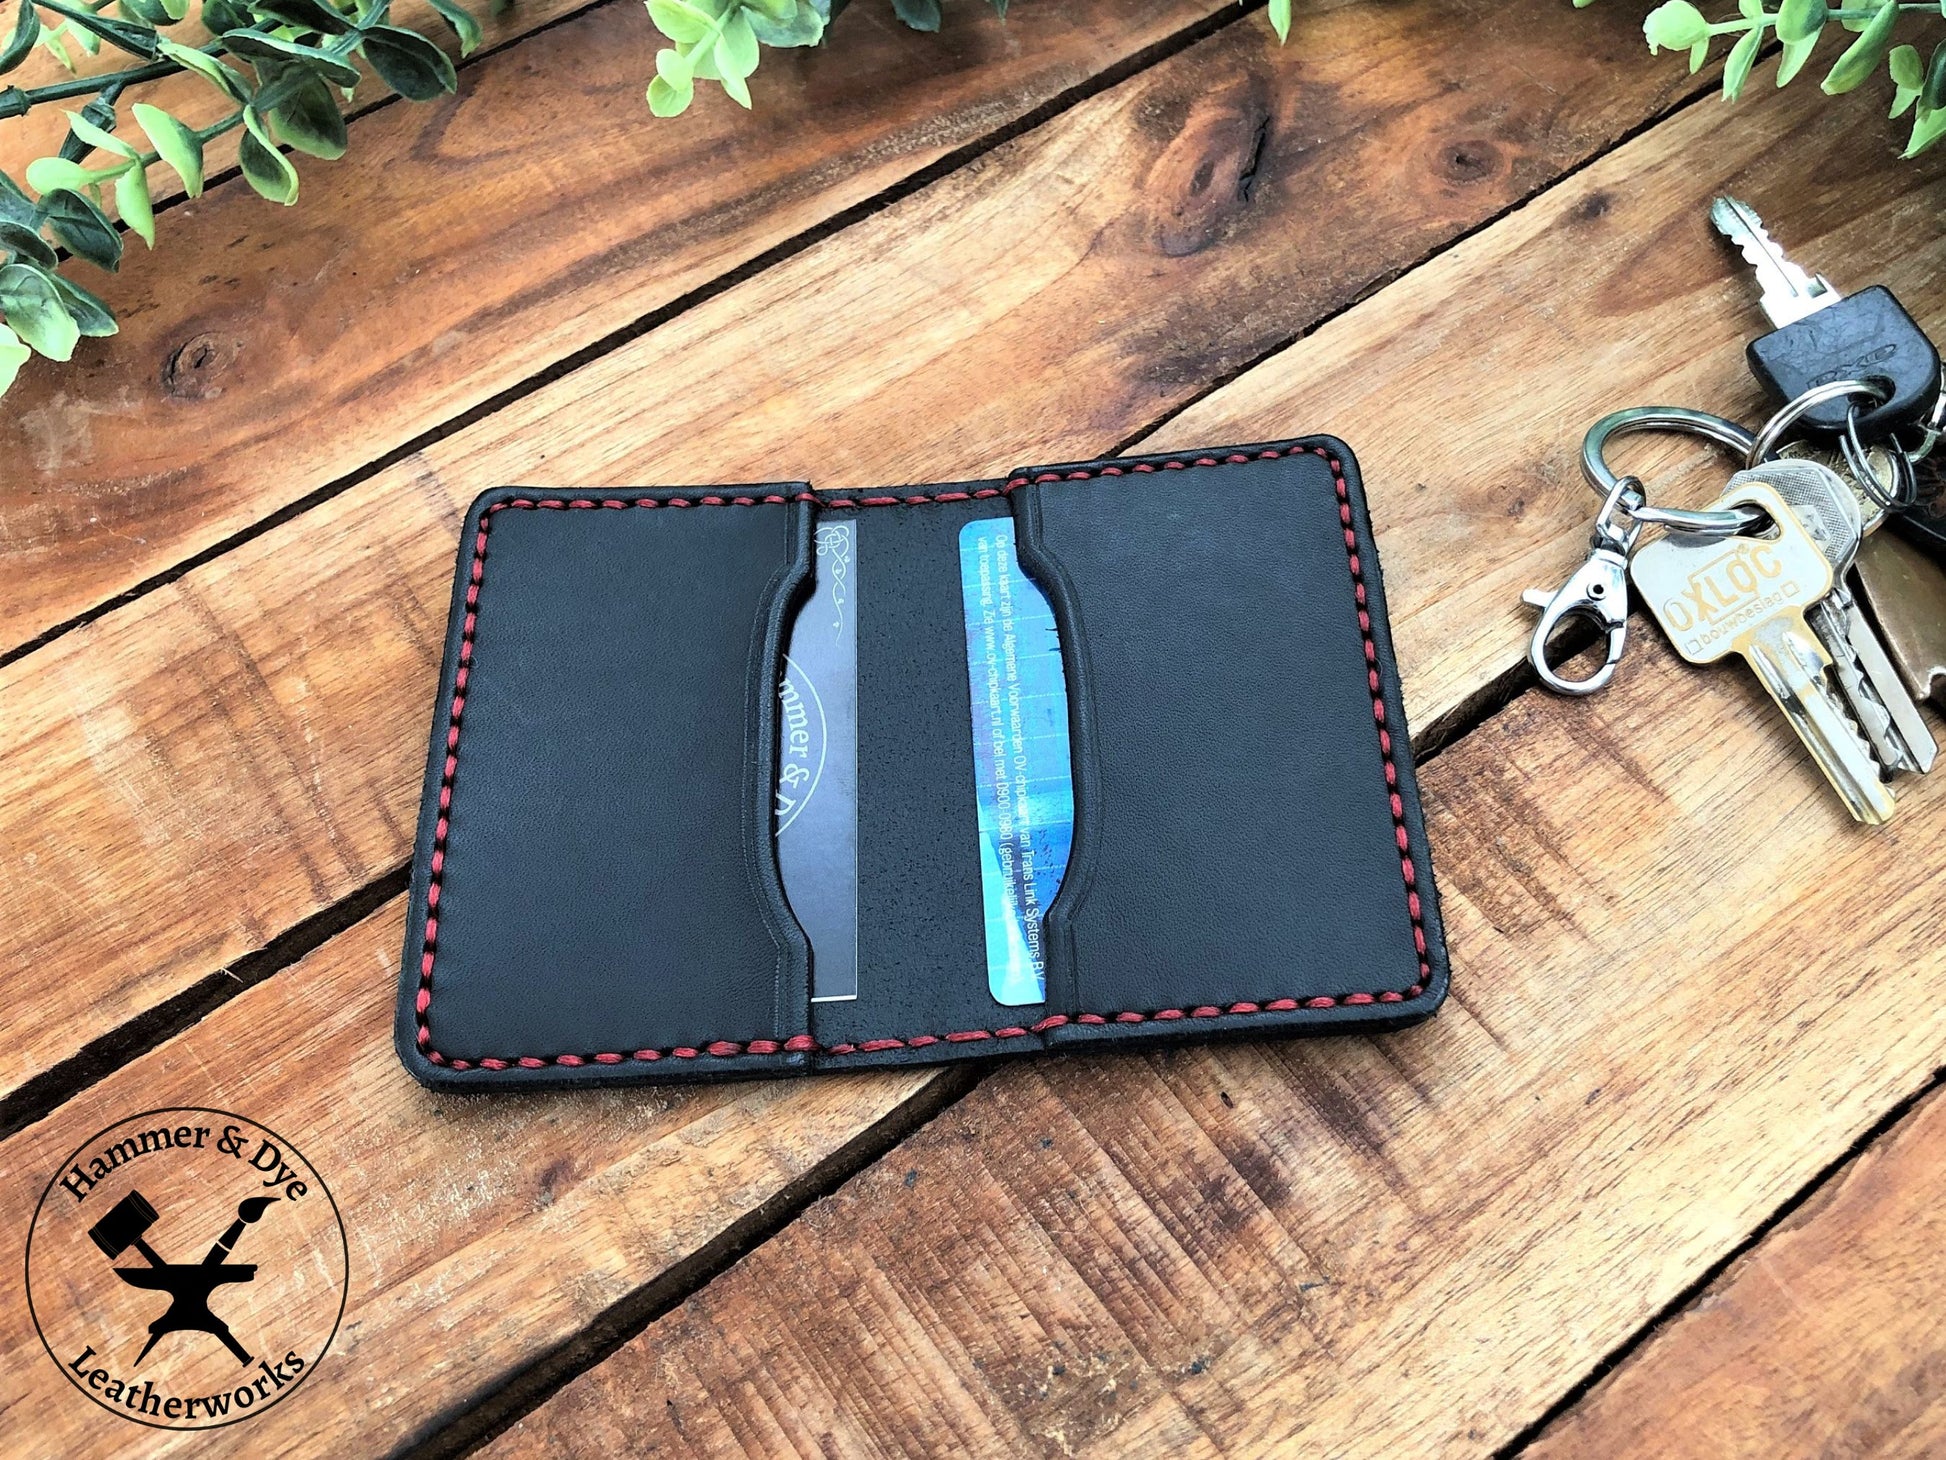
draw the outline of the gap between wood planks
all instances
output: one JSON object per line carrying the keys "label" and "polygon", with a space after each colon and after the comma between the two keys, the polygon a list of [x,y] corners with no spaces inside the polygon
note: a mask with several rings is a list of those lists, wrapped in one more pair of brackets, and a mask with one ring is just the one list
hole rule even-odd
{"label": "gap between wood planks", "polygon": [[1839,1182],[1867,1151],[1891,1135],[1926,1098],[1946,1085],[1946,1068],[1941,1068],[1931,1079],[1892,1106],[1856,1139],[1850,1147],[1811,1176],[1740,1242],[1698,1274],[1693,1282],[1616,1347],[1534,1421],[1494,1454],[1494,1460],[1512,1460],[1532,1447],[1560,1419],[1574,1409],[1603,1380],[1645,1347],[1665,1326],[1691,1307],[1738,1262],[1799,1211],[1813,1196]]}
{"label": "gap between wood planks", "polygon": [[[202,550],[10,648],[0,648],[0,669],[70,633],[173,582],[372,478],[378,474],[637,339],[677,317],[892,206],[979,158],[1263,9],[1266,0],[1243,0],[1236,6],[1210,15],[1061,91],[1016,118],[951,151],[900,180],[567,355],[509,387],[452,416]],[[467,59],[469,65],[620,0],[597,0]],[[240,168],[229,168],[209,181],[210,190],[240,176]],[[368,115],[403,99],[391,94],[356,116]]]}

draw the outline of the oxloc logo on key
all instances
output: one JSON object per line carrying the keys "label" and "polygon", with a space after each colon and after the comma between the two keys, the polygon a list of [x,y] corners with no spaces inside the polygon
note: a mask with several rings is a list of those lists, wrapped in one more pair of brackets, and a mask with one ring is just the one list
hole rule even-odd
{"label": "oxloc logo on key", "polygon": [[26,1285],[31,1316],[51,1358],[80,1393],[117,1416],[160,1429],[207,1429],[251,1419],[278,1403],[315,1370],[336,1333],[347,1293],[348,1249],[339,1213],[321,1177],[290,1141],[242,1115],[187,1106],[142,1112],[96,1133],[54,1171],[36,1209],[27,1246]]}

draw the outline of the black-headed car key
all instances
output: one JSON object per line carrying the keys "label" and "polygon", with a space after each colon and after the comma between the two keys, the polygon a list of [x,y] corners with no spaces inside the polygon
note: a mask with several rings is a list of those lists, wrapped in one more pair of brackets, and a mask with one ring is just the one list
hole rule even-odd
{"label": "black-headed car key", "polygon": [[1890,292],[1880,285],[1846,296],[1821,275],[1809,275],[1782,252],[1752,208],[1736,199],[1718,196],[1711,208],[1711,221],[1741,252],[1753,270],[1761,290],[1760,305],[1775,328],[1747,345],[1749,367],[1781,405],[1819,385],[1855,378],[1881,384],[1890,394],[1877,406],[1840,398],[1811,407],[1800,420],[1805,429],[1833,434],[1845,430],[1848,411],[1859,406],[1858,432],[1866,443],[1886,441],[1893,433],[1919,427],[1933,409],[1941,387],[1941,361],[1937,349]]}

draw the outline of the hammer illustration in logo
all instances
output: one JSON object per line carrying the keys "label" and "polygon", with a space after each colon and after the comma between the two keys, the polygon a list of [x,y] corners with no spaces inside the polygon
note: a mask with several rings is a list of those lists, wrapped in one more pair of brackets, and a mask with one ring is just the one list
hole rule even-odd
{"label": "hammer illustration in logo", "polygon": [[146,1242],[143,1234],[159,1219],[156,1209],[137,1191],[132,1190],[89,1230],[89,1236],[112,1261],[133,1246],[150,1265],[144,1268],[120,1267],[113,1269],[123,1281],[134,1287],[169,1293],[171,1305],[149,1325],[149,1338],[135,1361],[138,1366],[163,1334],[181,1331],[203,1332],[220,1340],[244,1365],[253,1358],[237,1341],[223,1320],[213,1313],[208,1303],[216,1286],[254,1281],[256,1265],[224,1262],[246,1226],[257,1221],[277,1197],[250,1197],[239,1204],[235,1221],[212,1246],[200,1264],[167,1264]]}

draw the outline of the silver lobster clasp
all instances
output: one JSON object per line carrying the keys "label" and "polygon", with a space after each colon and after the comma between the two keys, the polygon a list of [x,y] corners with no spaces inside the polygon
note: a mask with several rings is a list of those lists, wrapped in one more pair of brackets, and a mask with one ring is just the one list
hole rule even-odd
{"label": "silver lobster clasp", "polygon": [[[1529,659],[1542,682],[1557,693],[1586,696],[1604,687],[1611,679],[1624,652],[1628,612],[1628,554],[1642,528],[1632,512],[1646,503],[1639,481],[1626,476],[1614,482],[1595,521],[1588,557],[1557,591],[1529,590],[1521,595],[1524,603],[1542,612],[1530,642]],[[1564,677],[1547,662],[1547,647],[1563,623],[1574,618],[1593,622],[1606,636],[1605,661],[1592,673],[1579,680]],[[1621,513],[1630,515],[1626,526],[1619,519]]]}

